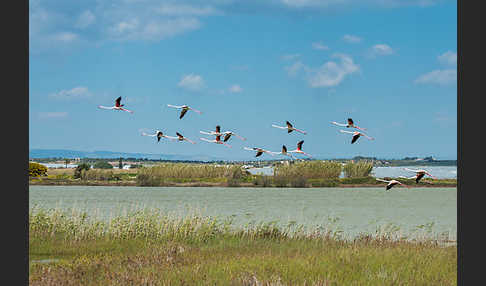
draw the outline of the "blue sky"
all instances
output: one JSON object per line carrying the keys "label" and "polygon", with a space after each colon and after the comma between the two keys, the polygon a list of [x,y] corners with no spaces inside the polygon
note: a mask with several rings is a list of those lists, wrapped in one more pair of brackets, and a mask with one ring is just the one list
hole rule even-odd
{"label": "blue sky", "polygon": [[[293,150],[298,141],[305,140],[303,150],[319,158],[348,158],[360,155],[384,158],[401,158],[405,156],[433,156],[440,159],[456,159],[457,143],[457,1],[409,0],[289,0],[255,1],[212,0],[204,1],[100,0],[96,1],[29,1],[29,148],[37,148],[91,151],[98,150],[159,154],[210,155],[228,159],[252,159],[254,154],[241,147],[260,147],[279,152],[283,144]],[[231,148],[201,141],[199,130],[212,130],[218,124],[247,138],[244,142],[236,138],[230,139]],[[366,128],[373,141],[361,138],[351,146],[351,135],[343,134],[330,121],[344,122],[350,116],[356,124]],[[163,141],[158,143],[151,137],[140,136],[141,131],[150,132],[157,129],[173,136],[178,131],[198,144]],[[204,114],[190,112],[180,121],[177,110],[169,108],[167,104],[193,106]],[[111,106],[119,95],[123,104],[134,113],[97,109],[98,105]],[[308,135],[272,128],[271,124],[284,125],[287,119]]]}

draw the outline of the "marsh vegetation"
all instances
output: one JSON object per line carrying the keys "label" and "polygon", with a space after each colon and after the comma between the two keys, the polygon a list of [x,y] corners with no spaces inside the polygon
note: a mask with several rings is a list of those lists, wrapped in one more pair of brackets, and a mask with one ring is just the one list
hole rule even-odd
{"label": "marsh vegetation", "polygon": [[[290,223],[282,226],[275,222],[250,223],[242,227],[234,227],[230,218],[220,218],[201,215],[197,211],[183,216],[167,213],[154,209],[140,210],[112,217],[108,220],[100,220],[76,209],[68,211],[32,207],[29,212],[29,283],[33,285],[263,285],[456,285],[457,247],[444,245],[436,238],[427,236],[426,231],[421,239],[411,239],[398,235],[396,229],[382,229],[374,233],[361,235],[351,240],[344,239],[331,225],[309,228]],[[39,263],[35,261],[46,261],[49,263]]]}
{"label": "marsh vegetation", "polygon": [[[186,163],[162,163],[152,167],[143,167],[135,169],[92,169],[86,168],[74,169],[47,169],[45,176],[30,176],[29,184],[62,185],[115,185],[138,186],[194,186],[245,187],[323,187],[376,186],[381,185],[371,174],[374,165],[368,161],[349,162],[344,164],[332,161],[316,161],[299,161],[288,164],[275,164],[273,177],[260,174],[252,174],[243,168],[242,164],[208,164]],[[434,180],[424,177],[418,185],[413,180],[399,179],[405,183],[411,185],[447,187],[456,187],[457,179],[444,179]],[[345,177],[339,177],[342,172]]]}

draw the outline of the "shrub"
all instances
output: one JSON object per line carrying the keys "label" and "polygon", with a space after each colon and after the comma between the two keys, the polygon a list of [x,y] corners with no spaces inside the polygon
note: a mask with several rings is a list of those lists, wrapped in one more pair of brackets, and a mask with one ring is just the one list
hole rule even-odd
{"label": "shrub", "polygon": [[287,187],[289,182],[289,179],[285,177],[279,176],[278,177],[274,177],[274,183],[276,187]]}
{"label": "shrub", "polygon": [[343,169],[344,173],[345,178],[351,178],[366,177],[370,176],[371,172],[373,168],[373,163],[371,162],[364,161],[360,161],[356,163],[354,163],[350,162],[345,165]]}
{"label": "shrub", "polygon": [[230,178],[227,181],[226,186],[229,187],[239,187],[240,185],[240,181],[238,179]]}
{"label": "shrub", "polygon": [[340,179],[336,178],[331,178],[333,179],[309,179],[308,182],[312,187],[337,187],[339,184]]}
{"label": "shrub", "polygon": [[290,181],[290,186],[293,187],[297,187],[302,188],[307,186],[307,179],[303,177],[298,177],[294,178],[291,178]]}
{"label": "shrub", "polygon": [[82,169],[81,172],[80,178],[83,180],[118,180],[119,178],[120,177],[114,175],[113,171],[109,170],[96,170],[92,169],[86,170]]}
{"label": "shrub", "polygon": [[76,179],[81,178],[81,174],[82,170],[90,170],[90,165],[85,163],[81,163],[83,164],[79,164],[76,168],[74,172],[74,178]]}
{"label": "shrub", "polygon": [[105,161],[100,161],[96,162],[93,166],[93,168],[98,169],[113,169],[113,166],[107,162]]}
{"label": "shrub", "polygon": [[270,186],[272,182],[272,178],[268,176],[262,175],[256,175],[254,180],[253,183],[253,184],[257,186],[266,187]]}
{"label": "shrub", "polygon": [[29,162],[29,177],[33,177],[46,176],[48,168],[45,166],[41,164],[33,162]]}

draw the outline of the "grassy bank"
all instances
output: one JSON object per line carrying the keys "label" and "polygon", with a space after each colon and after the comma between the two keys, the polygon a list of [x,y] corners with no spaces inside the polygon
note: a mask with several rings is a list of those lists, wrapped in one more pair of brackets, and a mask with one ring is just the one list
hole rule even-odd
{"label": "grassy bank", "polygon": [[233,227],[230,219],[221,219],[203,216],[195,213],[183,217],[152,210],[139,211],[101,221],[77,211],[67,212],[31,208],[29,215],[29,285],[348,285],[456,285],[457,246],[444,246],[429,237],[413,242],[392,233],[364,234],[352,240],[345,240],[329,227],[309,229],[294,225],[278,226],[274,223],[251,224],[240,228]]}
{"label": "grassy bank", "polygon": [[[371,187],[384,186],[383,182],[378,182],[371,176],[372,164],[367,162],[348,163],[344,166],[337,162],[323,161],[304,161],[291,164],[279,164],[275,166],[275,176],[253,175],[243,169],[241,165],[224,165],[177,163],[165,163],[152,167],[129,170],[114,169],[110,170],[94,169],[86,171],[82,170],[80,178],[74,178],[74,169],[48,169],[47,176],[31,177],[29,181],[30,185],[88,185],[111,186],[135,186],[208,187],[214,186],[221,187],[354,187]],[[457,187],[457,179],[445,179],[433,180],[429,178],[422,179],[418,185],[414,180],[403,179],[399,178],[401,182],[411,186],[430,187]],[[343,171],[346,178],[338,178]],[[389,180],[394,178],[384,178]]]}
{"label": "grassy bank", "polygon": [[[184,179],[172,178],[167,178],[157,181],[157,183],[149,186],[172,187],[285,187],[290,188],[294,187],[298,188],[347,187],[385,187],[384,183],[378,181],[373,177],[351,178],[313,179],[298,178],[294,179],[276,178],[271,176],[251,175],[241,179],[213,178],[188,178]],[[29,185],[76,185],[99,186],[146,186],[148,185],[141,185],[136,179],[106,180],[87,180],[68,178],[30,178]],[[417,185],[414,180],[408,180],[400,178],[388,178],[387,176],[386,180],[397,179],[404,183],[413,187],[457,187],[457,179],[443,179],[435,180],[427,178],[421,180]]]}

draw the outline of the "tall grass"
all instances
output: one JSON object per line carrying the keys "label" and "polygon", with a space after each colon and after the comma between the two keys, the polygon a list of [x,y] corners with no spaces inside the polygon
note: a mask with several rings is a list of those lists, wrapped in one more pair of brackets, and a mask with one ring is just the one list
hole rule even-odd
{"label": "tall grass", "polygon": [[[200,210],[189,210],[185,215],[173,212],[169,213],[156,208],[133,209],[106,219],[101,219],[95,216],[90,216],[87,212],[73,208],[71,210],[49,209],[34,206],[29,209],[29,236],[40,238],[61,238],[67,241],[74,241],[104,239],[118,239],[125,240],[130,239],[171,240],[194,242],[204,242],[216,237],[234,236],[252,238],[305,239],[323,239],[348,240],[352,238],[344,236],[341,229],[330,220],[324,224],[312,226],[297,225],[294,220],[285,225],[279,225],[277,221],[267,222],[250,221],[243,226],[235,226],[232,217],[215,217],[203,215]],[[391,224],[383,226],[378,226],[374,233],[359,235],[368,237],[374,240],[383,240],[398,241],[406,239],[433,240],[449,240],[447,233],[435,234],[431,231],[432,225],[416,227],[415,233],[403,234],[398,226]]]}
{"label": "tall grass", "polygon": [[344,165],[343,169],[344,173],[345,178],[357,178],[366,177],[370,176],[371,173],[373,168],[373,163],[371,162],[364,161],[360,161],[356,163],[350,162]]}
{"label": "tall grass", "polygon": [[[345,240],[337,230],[330,226],[308,228],[292,223],[282,226],[275,222],[250,222],[242,227],[232,227],[232,220],[201,215],[197,210],[185,215],[168,214],[156,209],[136,210],[104,220],[88,216],[85,212],[74,209],[69,211],[34,207],[29,210],[29,285],[456,285],[457,247],[439,245],[436,240],[426,240],[410,243],[397,234],[397,229],[394,225],[382,227],[374,234],[363,234],[351,240]],[[55,263],[35,263],[35,259],[52,259]],[[431,228],[431,225],[423,225],[421,229]]]}
{"label": "tall grass", "polygon": [[204,179],[213,178],[236,179],[242,178],[246,176],[240,165],[219,165],[201,164],[179,163],[164,163],[150,168],[144,167],[140,168],[137,173],[137,183],[142,186],[156,186],[161,184],[166,179],[197,179],[206,178]]}
{"label": "tall grass", "polygon": [[275,167],[274,174],[275,177],[281,177],[294,178],[299,177],[307,179],[318,178],[338,178],[341,173],[342,169],[341,163],[328,161],[320,161],[317,160],[313,161],[305,161],[295,162],[294,164],[286,165],[279,165]]}

